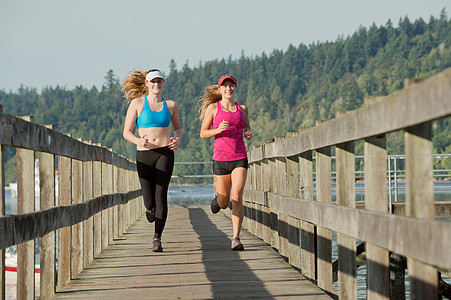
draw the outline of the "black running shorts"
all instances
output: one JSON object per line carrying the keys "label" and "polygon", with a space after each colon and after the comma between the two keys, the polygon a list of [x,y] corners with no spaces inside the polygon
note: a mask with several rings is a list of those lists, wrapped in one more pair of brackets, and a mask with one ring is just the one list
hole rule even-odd
{"label": "black running shorts", "polygon": [[234,169],[240,167],[248,168],[248,161],[247,157],[242,159],[233,161],[219,161],[213,160],[213,174],[216,175],[226,175],[231,174]]}

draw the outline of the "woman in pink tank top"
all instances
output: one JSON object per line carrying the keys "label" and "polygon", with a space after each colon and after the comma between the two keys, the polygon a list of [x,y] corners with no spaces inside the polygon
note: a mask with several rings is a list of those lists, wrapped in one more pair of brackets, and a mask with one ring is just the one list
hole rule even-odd
{"label": "woman in pink tank top", "polygon": [[242,201],[243,190],[246,181],[248,164],[247,155],[243,137],[248,140],[252,139],[252,135],[248,117],[248,110],[246,105],[236,103],[234,99],[237,82],[233,76],[225,75],[220,78],[217,86],[210,86],[205,89],[204,94],[200,101],[200,118],[202,122],[200,137],[204,139],[208,138],[215,137],[213,152],[213,171],[215,184],[216,194],[211,203],[211,209],[214,214],[228,207],[231,197],[232,203],[232,216],[233,234],[231,250],[244,250],[244,247],[240,240],[240,232],[244,214],[244,209]]}

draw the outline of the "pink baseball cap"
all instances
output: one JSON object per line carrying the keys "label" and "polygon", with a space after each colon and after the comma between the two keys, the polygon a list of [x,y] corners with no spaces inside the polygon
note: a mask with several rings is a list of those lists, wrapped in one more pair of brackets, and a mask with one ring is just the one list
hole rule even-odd
{"label": "pink baseball cap", "polygon": [[237,81],[236,80],[233,76],[229,75],[225,75],[221,77],[218,82],[218,86],[221,86],[223,82],[227,79],[229,79],[233,81],[235,85],[237,85]]}

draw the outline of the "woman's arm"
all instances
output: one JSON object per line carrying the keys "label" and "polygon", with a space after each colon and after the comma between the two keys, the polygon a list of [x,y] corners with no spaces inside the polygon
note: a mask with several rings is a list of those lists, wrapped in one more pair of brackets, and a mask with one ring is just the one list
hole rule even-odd
{"label": "woman's arm", "polygon": [[222,132],[228,128],[229,126],[228,122],[224,120],[220,123],[219,127],[215,129],[211,129],[211,127],[213,120],[215,113],[216,115],[217,108],[216,103],[209,105],[206,110],[203,121],[201,127],[200,136],[203,140],[204,139],[210,138]]}
{"label": "woman's arm", "polygon": [[243,104],[239,106],[241,107],[241,108],[245,117],[245,124],[243,128],[244,137],[248,140],[251,140],[252,138],[252,134],[249,120],[248,113],[249,115],[248,109],[246,105]]}
{"label": "woman's arm", "polygon": [[134,124],[137,117],[137,113],[138,99],[135,99],[130,102],[127,112],[124,124],[123,137],[130,142],[143,147],[148,143],[146,136],[138,137],[136,137],[133,133]]}
{"label": "woman's arm", "polygon": [[182,131],[180,122],[179,117],[178,107],[175,101],[170,100],[166,100],[171,112],[171,123],[174,133],[174,137],[170,138],[169,148],[175,152],[178,148],[180,144],[182,136]]}

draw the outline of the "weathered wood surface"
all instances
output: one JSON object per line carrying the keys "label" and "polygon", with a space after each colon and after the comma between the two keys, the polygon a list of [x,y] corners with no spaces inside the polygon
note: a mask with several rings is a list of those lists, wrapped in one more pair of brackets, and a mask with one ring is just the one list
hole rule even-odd
{"label": "weathered wood surface", "polygon": [[140,189],[123,194],[118,193],[101,196],[82,203],[55,207],[31,213],[27,213],[19,215],[8,215],[0,218],[0,235],[3,237],[0,240],[0,248],[5,248],[10,246],[37,238],[57,229],[73,225],[85,220],[94,214],[102,210],[118,205],[122,205],[126,203],[130,200],[139,197],[142,193]]}
{"label": "weathered wood surface", "polygon": [[[353,238],[369,242],[386,249],[404,256],[412,257],[429,264],[446,269],[451,266],[451,231],[449,222],[425,220],[387,214],[361,209],[353,209],[349,207],[281,196],[269,192],[265,192],[271,204],[271,208],[282,212],[293,217],[300,219],[334,230],[341,232]],[[415,246],[416,241],[421,241],[434,246],[423,250]],[[252,199],[252,191],[244,191],[245,199]],[[362,224],[359,226],[349,226],[349,224]],[[377,229],[371,224],[378,224]],[[337,221],[336,216],[342,216]],[[413,235],[416,239],[410,239]],[[379,234],[375,234],[376,229]]]}
{"label": "weathered wood surface", "polygon": [[[136,165],[121,155],[101,146],[90,145],[59,132],[31,122],[10,115],[4,114],[0,110],[0,143],[1,145],[27,149],[64,156],[83,161],[102,161],[126,169],[136,170]],[[16,135],[19,131],[20,135]]]}
{"label": "weathered wood surface", "polygon": [[208,206],[192,206],[188,207],[170,206],[168,220],[163,236],[164,253],[154,253],[150,251],[154,225],[147,222],[146,218],[142,217],[126,231],[121,240],[117,240],[100,254],[97,258],[63,289],[55,295],[53,299],[93,299],[97,298],[132,299],[205,299],[220,298],[235,299],[252,297],[266,299],[331,299],[327,295],[288,264],[268,245],[246,231],[242,231],[242,241],[246,247],[245,251],[237,252],[229,250],[232,231],[231,221],[223,214],[212,215]]}

